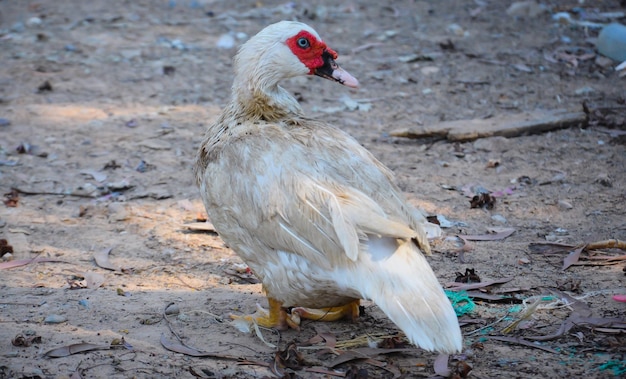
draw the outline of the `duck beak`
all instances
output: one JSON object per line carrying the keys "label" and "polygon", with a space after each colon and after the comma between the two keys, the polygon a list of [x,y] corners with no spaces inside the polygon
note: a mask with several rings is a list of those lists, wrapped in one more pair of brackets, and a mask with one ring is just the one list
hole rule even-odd
{"label": "duck beak", "polygon": [[321,77],[338,82],[349,87],[353,88],[357,88],[359,84],[357,79],[352,76],[351,74],[344,70],[336,63],[331,54],[328,50],[324,50],[322,56],[324,63],[324,65],[314,70],[314,74]]}

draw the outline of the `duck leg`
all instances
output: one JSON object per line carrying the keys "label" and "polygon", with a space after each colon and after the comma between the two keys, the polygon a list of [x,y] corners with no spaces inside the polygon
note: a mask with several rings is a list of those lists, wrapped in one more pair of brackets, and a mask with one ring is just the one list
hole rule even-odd
{"label": "duck leg", "polygon": [[254,314],[241,316],[237,315],[230,315],[231,319],[236,320],[243,320],[249,323],[255,323],[260,326],[268,328],[274,328],[278,330],[285,330],[290,327],[298,330],[299,320],[295,322],[282,306],[282,302],[268,296],[268,302],[269,306],[268,311],[259,306],[257,310]]}
{"label": "duck leg", "polygon": [[300,318],[308,319],[318,321],[334,321],[346,318],[355,322],[359,315],[360,300],[358,299],[341,306],[317,309],[312,308],[298,307],[292,309],[292,321],[299,321],[297,315]]}

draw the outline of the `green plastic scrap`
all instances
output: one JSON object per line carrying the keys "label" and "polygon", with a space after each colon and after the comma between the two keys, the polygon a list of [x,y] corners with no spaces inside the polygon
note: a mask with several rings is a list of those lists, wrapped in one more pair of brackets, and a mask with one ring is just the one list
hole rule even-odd
{"label": "green plastic scrap", "polygon": [[611,370],[614,376],[620,376],[626,373],[626,364],[624,361],[616,360],[611,360],[599,366],[598,368],[600,371]]}
{"label": "green plastic scrap", "polygon": [[451,302],[457,316],[461,316],[472,313],[475,307],[475,304],[467,294],[466,292],[462,291],[457,292],[445,290],[446,295]]}

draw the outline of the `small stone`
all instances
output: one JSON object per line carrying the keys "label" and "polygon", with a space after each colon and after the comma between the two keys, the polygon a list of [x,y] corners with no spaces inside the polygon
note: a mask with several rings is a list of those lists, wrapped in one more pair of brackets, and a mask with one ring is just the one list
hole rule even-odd
{"label": "small stone", "polygon": [[595,180],[595,183],[601,184],[602,186],[607,187],[611,187],[613,186],[612,179],[605,173],[600,173]]}
{"label": "small stone", "polygon": [[25,30],[25,26],[23,22],[17,22],[13,24],[10,29],[12,32],[19,33],[23,32]]}
{"label": "small stone", "polygon": [[455,23],[448,25],[447,30],[449,33],[460,37],[464,36],[467,32],[459,25]]}
{"label": "small stone", "polygon": [[607,69],[612,67],[614,63],[615,62],[611,59],[600,55],[597,55],[595,60],[595,64],[602,68]]}
{"label": "small stone", "polygon": [[44,319],[44,323],[51,324],[55,324],[62,323],[67,321],[67,319],[65,316],[54,314],[48,316]]}
{"label": "small stone", "polygon": [[550,242],[554,242],[558,240],[558,238],[555,234],[551,233],[544,237],[546,241]]}
{"label": "small stone", "polygon": [[493,220],[501,224],[505,224],[507,223],[507,219],[503,216],[498,214],[496,214],[491,217],[492,219]]}
{"label": "small stone", "polygon": [[26,23],[27,26],[32,28],[33,27],[40,27],[42,24],[42,19],[38,17],[31,17]]}
{"label": "small stone", "polygon": [[112,202],[107,207],[109,214],[109,220],[114,222],[118,222],[126,220],[129,218],[129,214],[124,204],[117,202]]}
{"label": "small stone", "polygon": [[518,261],[519,264],[529,264],[530,262],[530,260],[529,259],[524,257],[525,258],[519,258]]}
{"label": "small stone", "polygon": [[7,253],[2,256],[2,260],[6,262],[6,261],[10,261],[13,260],[14,257],[13,254],[9,253]]}
{"label": "small stone", "polygon": [[174,304],[171,305],[165,309],[165,314],[168,315],[180,314],[180,309],[178,305]]}
{"label": "small stone", "polygon": [[593,93],[597,91],[594,88],[587,86],[576,89],[575,92],[574,90],[575,95],[580,96],[588,95]]}
{"label": "small stone", "polygon": [[437,73],[440,71],[439,67],[433,66],[431,66],[421,67],[420,72],[424,75],[432,75]]}
{"label": "small stone", "polygon": [[511,146],[511,140],[501,136],[492,137],[477,139],[473,144],[474,149],[480,151],[501,153],[510,150]]}
{"label": "small stone", "polygon": [[11,125],[11,121],[5,118],[0,118],[0,127],[6,127]]}
{"label": "small stone", "polygon": [[181,40],[177,39],[170,42],[171,47],[178,50],[185,51],[183,50],[188,50],[188,48]]}
{"label": "small stone", "polygon": [[558,204],[559,208],[563,210],[568,210],[573,209],[573,205],[567,201],[563,200],[559,200],[557,204]]}
{"label": "small stone", "polygon": [[506,12],[508,16],[515,17],[522,17],[526,16],[534,18],[543,13],[548,11],[546,7],[534,1],[519,1],[510,5]]}
{"label": "small stone", "polygon": [[216,45],[218,48],[225,49],[230,49],[234,47],[235,45],[235,39],[232,35],[228,34],[223,34],[218,40]]}
{"label": "small stone", "polygon": [[569,234],[569,231],[567,229],[563,228],[558,228],[554,230],[555,234],[563,236]]}

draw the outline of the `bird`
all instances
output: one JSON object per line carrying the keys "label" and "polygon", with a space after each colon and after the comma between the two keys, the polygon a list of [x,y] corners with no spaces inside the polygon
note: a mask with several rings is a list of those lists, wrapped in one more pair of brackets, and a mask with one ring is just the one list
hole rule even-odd
{"label": "bird", "polygon": [[306,116],[295,97],[278,84],[285,79],[306,75],[318,76],[352,88],[360,86],[358,80],[336,63],[338,54],[326,44],[312,27],[296,21],[281,21],[265,27],[241,46],[234,58],[234,77],[230,100],[216,120],[208,128],[199,148],[193,170],[207,214],[222,240],[242,259],[261,282],[270,307],[249,315],[231,317],[278,329],[297,328],[301,319],[330,321],[345,318],[357,320],[361,298],[371,300],[402,330],[410,342],[426,350],[453,353],[462,351],[462,335],[455,312],[426,258],[431,252],[427,234],[441,234],[439,227],[428,222],[422,212],[411,206],[394,182],[394,174],[355,139],[334,125]]}

